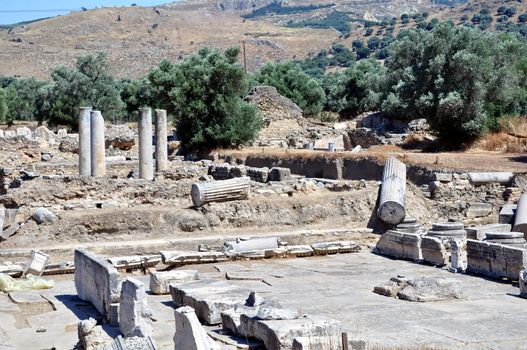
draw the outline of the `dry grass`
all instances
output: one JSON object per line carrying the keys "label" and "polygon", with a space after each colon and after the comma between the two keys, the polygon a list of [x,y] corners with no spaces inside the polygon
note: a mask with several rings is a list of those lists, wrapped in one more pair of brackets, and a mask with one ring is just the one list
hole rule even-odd
{"label": "dry grass", "polygon": [[476,142],[471,148],[480,150],[496,152],[511,153],[520,153],[527,152],[527,118],[522,116],[523,117],[516,117],[504,118],[500,123],[501,131],[496,133],[489,133]]}

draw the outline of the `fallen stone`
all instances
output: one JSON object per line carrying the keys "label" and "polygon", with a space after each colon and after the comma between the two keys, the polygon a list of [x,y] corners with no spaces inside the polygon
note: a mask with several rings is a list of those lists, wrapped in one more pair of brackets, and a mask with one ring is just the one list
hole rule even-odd
{"label": "fallen stone", "polygon": [[222,324],[222,328],[232,334],[243,337],[247,337],[247,333],[244,327],[242,327],[241,320],[242,313],[248,317],[255,317],[258,311],[258,307],[240,306],[236,306],[235,308],[224,311],[221,314]]}
{"label": "fallen stone", "polygon": [[258,238],[242,239],[240,238],[234,241],[225,242],[224,246],[224,250],[229,252],[233,252],[242,253],[255,251],[260,250],[274,249],[278,248],[278,237],[270,237],[268,238]]}
{"label": "fallen stone", "polygon": [[461,299],[465,296],[462,291],[462,285],[460,281],[448,278],[432,277],[419,277],[421,278],[410,279],[407,284],[402,290],[398,292],[397,297],[400,299],[413,302],[425,302],[446,300]]}
{"label": "fallen stone", "polygon": [[375,248],[377,253],[399,259],[407,259],[415,261],[420,261],[422,258],[421,246],[422,238],[419,234],[401,232],[394,230],[389,230],[383,234],[377,243]]}
{"label": "fallen stone", "polygon": [[184,306],[186,307],[181,307],[175,310],[175,327],[176,329],[174,337],[174,350],[218,350],[221,348],[210,338],[209,338],[205,330],[201,325],[195,312],[190,306]]}
{"label": "fallen stone", "polygon": [[268,182],[269,178],[269,170],[267,167],[261,168],[250,167],[246,167],[246,171],[247,175],[252,181],[265,183]]}
{"label": "fallen stone", "polygon": [[20,127],[16,129],[16,135],[19,136],[25,137],[26,139],[31,140],[32,138],[32,134],[31,129],[30,129],[27,127]]}
{"label": "fallen stone", "polygon": [[467,234],[467,239],[485,240],[487,232],[510,232],[511,228],[511,224],[490,224],[484,225],[464,228]]}
{"label": "fallen stone", "polygon": [[150,288],[151,292],[157,295],[168,294],[170,293],[169,286],[171,284],[177,284],[194,280],[199,280],[200,276],[197,270],[173,270],[164,272],[157,271],[150,274]]}
{"label": "fallen stone", "polygon": [[32,250],[31,253],[31,257],[27,265],[27,270],[26,268],[25,275],[26,275],[30,274],[36,276],[40,276],[43,272],[49,259],[48,255],[40,251],[36,250]]}
{"label": "fallen stone", "polygon": [[356,242],[352,241],[337,241],[333,242],[314,243],[310,245],[316,255],[334,254],[341,253],[349,253],[356,252],[360,251],[360,246]]}
{"label": "fallen stone", "polygon": [[199,319],[209,325],[215,325],[221,323],[221,312],[231,309],[238,305],[244,305],[246,299],[250,292],[250,290],[219,280],[206,280],[202,280],[184,283],[177,285],[170,285],[170,293],[176,306],[189,306],[194,309]]}
{"label": "fallen stone", "polygon": [[434,237],[425,236],[422,239],[421,245],[422,251],[423,260],[433,265],[438,266],[443,266],[448,264],[449,258],[446,248],[441,239]]}
{"label": "fallen stone", "polygon": [[466,215],[466,217],[474,218],[485,217],[491,214],[493,210],[493,208],[492,204],[486,203],[470,203],[465,215]]}
{"label": "fallen stone", "polygon": [[308,245],[297,245],[295,246],[288,246],[287,249],[287,254],[291,256],[300,257],[306,257],[311,256],[314,254],[314,250]]}
{"label": "fallen stone", "polygon": [[434,173],[434,181],[438,181],[442,182],[447,183],[452,181],[453,177],[452,173]]}
{"label": "fallen stone", "polygon": [[185,251],[161,251],[160,253],[163,263],[167,265],[182,265],[189,264],[212,263],[217,262],[228,261],[229,259],[224,253],[220,252],[207,252]]}
{"label": "fallen stone", "polygon": [[390,297],[396,297],[399,291],[407,285],[405,284],[399,283],[395,281],[391,280],[379,286],[375,286],[373,292],[382,295]]}
{"label": "fallen stone", "polygon": [[151,318],[152,316],[152,312],[147,302],[146,291],[143,283],[133,278],[129,277],[122,283],[119,311],[119,327],[122,334],[126,337],[147,337],[151,336],[153,331]]}
{"label": "fallen stone", "polygon": [[[336,339],[329,337],[325,337],[296,337],[293,341],[292,350],[316,350],[337,349],[341,349],[341,342],[333,343]],[[350,349],[354,349],[353,347]]]}
{"label": "fallen stone", "polygon": [[88,350],[101,350],[105,348],[112,343],[112,338],[103,330],[101,326],[97,326],[97,322],[94,318],[90,318],[86,320],[79,321],[78,326],[78,335],[79,341],[83,349]]}
{"label": "fallen stone", "polygon": [[451,257],[451,269],[457,272],[462,272],[466,270],[468,262],[467,263],[467,258],[466,245],[463,240],[454,239],[450,241]]}
{"label": "fallen stone", "polygon": [[301,316],[299,312],[295,310],[277,308],[269,307],[262,307],[258,309],[255,317],[260,320],[292,320],[300,318]]}
{"label": "fallen stone", "polygon": [[241,324],[245,329],[248,337],[253,337],[263,342],[267,350],[288,350],[292,349],[294,339],[298,337],[306,337],[310,338],[321,337],[328,337],[330,342],[334,344],[338,344],[341,338],[340,325],[338,321],[332,320],[324,317],[314,316],[307,316],[292,320],[262,320],[242,314],[241,317]]}
{"label": "fallen stone", "polygon": [[32,218],[38,223],[36,224],[51,223],[55,223],[58,219],[56,215],[48,209],[43,207],[40,207],[36,208],[32,216]]}

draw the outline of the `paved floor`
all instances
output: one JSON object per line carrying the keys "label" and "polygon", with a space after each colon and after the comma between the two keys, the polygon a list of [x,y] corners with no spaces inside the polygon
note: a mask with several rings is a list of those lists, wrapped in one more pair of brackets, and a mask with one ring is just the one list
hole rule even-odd
{"label": "paved floor", "polygon": [[[516,297],[520,291],[516,286],[467,275],[455,275],[443,270],[428,266],[390,259],[364,252],[358,253],[309,258],[227,263],[197,266],[209,277],[223,278],[226,272],[234,271],[261,276],[264,281],[231,281],[256,290],[262,294],[277,296],[283,306],[300,309],[303,313],[320,314],[340,320],[350,339],[363,340],[371,346],[381,346],[385,349],[400,347],[411,349],[435,348],[444,349],[527,349],[527,300]],[[23,305],[13,303],[6,294],[0,293],[0,349],[73,349],[77,341],[77,321],[97,314],[91,305],[77,299],[72,276],[59,276],[53,289],[41,292],[43,296],[51,301],[56,311],[41,309],[35,314],[28,313],[28,308]],[[374,286],[387,280],[391,277],[402,274],[408,277],[429,276],[453,277],[462,281],[467,298],[463,300],[425,303],[412,303],[379,295],[372,292]],[[149,295],[149,302],[154,312],[154,337],[160,349],[173,349],[174,316],[170,296],[157,296]],[[115,334],[116,329],[106,328],[109,333]],[[146,282],[148,276],[139,276]]]}

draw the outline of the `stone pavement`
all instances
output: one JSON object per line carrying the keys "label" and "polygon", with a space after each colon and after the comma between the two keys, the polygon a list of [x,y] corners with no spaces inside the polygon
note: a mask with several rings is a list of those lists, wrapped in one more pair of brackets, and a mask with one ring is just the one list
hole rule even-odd
{"label": "stone pavement", "polygon": [[[236,279],[229,281],[254,290],[265,296],[277,296],[284,307],[297,309],[305,313],[328,316],[340,320],[350,340],[364,341],[371,346],[381,346],[385,349],[396,347],[420,348],[425,346],[440,349],[527,349],[527,325],[526,300],[518,297],[519,289],[513,285],[466,275],[453,274],[441,269],[399,260],[393,260],[366,252],[312,258],[280,259],[243,262],[232,262],[210,265],[185,266],[185,269],[199,269],[208,277],[225,278],[226,273]],[[0,294],[0,349],[73,349],[77,341],[77,321],[91,317],[100,317],[91,305],[77,299],[72,275],[57,276],[55,289],[39,292],[52,303],[56,311],[41,306],[33,307],[12,302],[6,294]],[[397,275],[412,277],[430,276],[455,278],[461,281],[467,298],[462,300],[421,303],[414,303],[387,297],[373,293],[373,287]],[[173,349],[174,320],[173,307],[170,295],[148,295],[148,302],[153,312],[153,336],[159,349]],[[107,332],[114,336],[118,333],[118,328],[106,327]],[[133,276],[144,282],[148,285],[148,276]],[[36,300],[28,297],[28,301]]]}

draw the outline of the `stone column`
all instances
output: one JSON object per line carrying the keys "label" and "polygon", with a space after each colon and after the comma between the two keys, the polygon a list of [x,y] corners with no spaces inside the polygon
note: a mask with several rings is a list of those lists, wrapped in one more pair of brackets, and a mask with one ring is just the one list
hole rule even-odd
{"label": "stone column", "polygon": [[167,142],[167,117],[166,110],[160,109],[156,109],[155,133],[156,139],[155,149],[156,167],[157,172],[168,169],[168,156],[167,151],[168,147]]}
{"label": "stone column", "polygon": [[105,151],[105,131],[104,120],[100,111],[91,111],[91,129],[90,127],[91,139],[90,149],[91,155],[91,176],[106,176]]}
{"label": "stone column", "polygon": [[192,185],[191,194],[192,200],[195,206],[198,207],[210,202],[216,202],[241,199],[247,199],[250,191],[250,177],[242,177],[228,180],[216,181],[204,183],[196,183]]}
{"label": "stone column", "polygon": [[382,186],[380,194],[379,207],[377,211],[377,216],[383,221],[389,224],[395,225],[401,223],[405,217],[405,203],[406,181],[406,165],[394,157],[387,158],[384,168],[382,182]]}
{"label": "stone column", "polygon": [[138,114],[139,144],[139,177],[142,179],[146,179],[153,180],[153,159],[152,136],[152,117],[150,108],[140,108]]}
{"label": "stone column", "polygon": [[90,114],[92,107],[81,107],[78,120],[79,144],[79,149],[78,153],[79,157],[79,174],[83,176],[91,176],[91,147]]}
{"label": "stone column", "polygon": [[527,194],[523,194],[520,198],[518,202],[516,211],[515,216],[513,231],[518,232],[522,232],[527,235]]}

